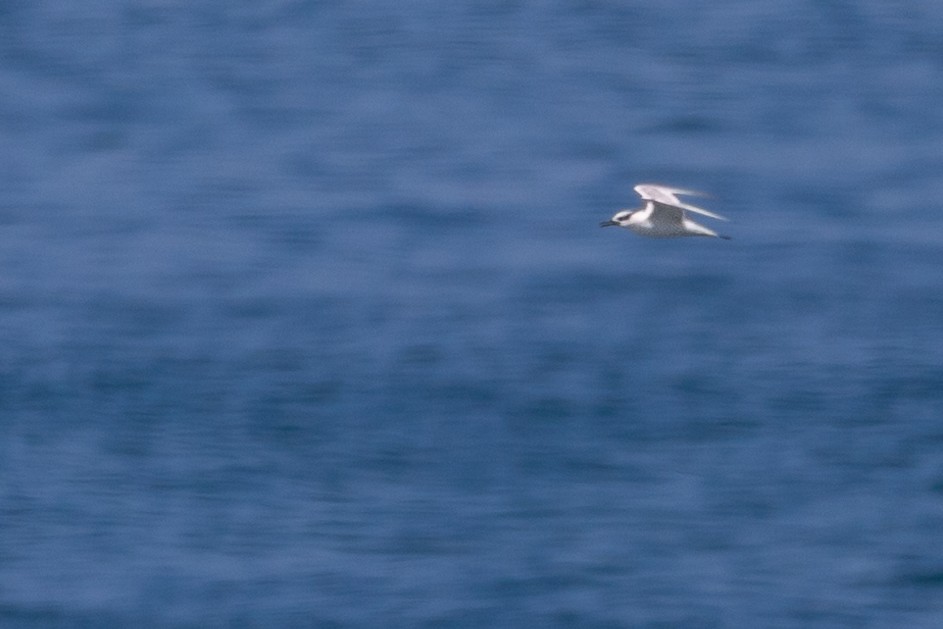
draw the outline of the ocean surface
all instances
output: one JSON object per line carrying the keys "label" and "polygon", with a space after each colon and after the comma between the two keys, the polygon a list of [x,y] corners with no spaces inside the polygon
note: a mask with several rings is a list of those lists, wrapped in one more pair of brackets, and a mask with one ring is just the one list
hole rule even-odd
{"label": "ocean surface", "polygon": [[[142,627],[340,627],[943,628],[943,3],[925,1],[523,0],[509,2],[54,0],[4,3],[0,17],[0,628]],[[636,202],[632,187],[642,181],[706,190],[702,205],[732,220],[702,220],[734,238],[651,240],[597,224]]]}

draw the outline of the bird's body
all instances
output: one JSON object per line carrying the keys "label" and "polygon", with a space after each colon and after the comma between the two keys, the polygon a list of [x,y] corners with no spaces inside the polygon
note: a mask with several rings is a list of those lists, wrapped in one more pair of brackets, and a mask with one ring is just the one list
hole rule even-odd
{"label": "bird's body", "polygon": [[638,184],[634,189],[642,198],[645,203],[643,207],[636,210],[620,210],[610,220],[602,222],[601,226],[619,226],[630,230],[640,235],[655,238],[669,238],[691,236],[705,236],[729,239],[729,236],[721,235],[689,218],[686,213],[692,212],[722,220],[728,220],[723,217],[696,206],[679,201],[677,195],[702,195],[694,191],[649,184]]}

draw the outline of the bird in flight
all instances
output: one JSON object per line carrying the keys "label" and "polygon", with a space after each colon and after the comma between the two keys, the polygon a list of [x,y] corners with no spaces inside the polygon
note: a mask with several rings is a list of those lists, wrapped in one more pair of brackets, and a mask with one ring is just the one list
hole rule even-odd
{"label": "bird in flight", "polygon": [[639,184],[633,188],[641,197],[644,202],[644,207],[634,210],[623,209],[617,212],[611,219],[600,223],[600,227],[617,226],[628,229],[640,235],[655,238],[668,238],[690,236],[699,236],[716,237],[729,240],[730,236],[722,235],[688,218],[688,212],[698,213],[713,218],[727,221],[724,217],[701,208],[681,201],[677,195],[706,195],[694,191],[651,184]]}

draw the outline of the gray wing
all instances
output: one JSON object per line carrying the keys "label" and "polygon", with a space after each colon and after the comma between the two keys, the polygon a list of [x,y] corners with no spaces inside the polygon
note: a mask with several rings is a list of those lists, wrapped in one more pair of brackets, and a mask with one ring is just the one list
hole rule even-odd
{"label": "gray wing", "polygon": [[643,200],[649,201],[653,201],[663,206],[672,206],[721,220],[729,220],[724,217],[697,206],[682,202],[676,195],[680,194],[705,196],[704,193],[695,191],[652,184],[638,184],[633,189],[640,195]]}
{"label": "gray wing", "polygon": [[684,210],[679,206],[672,204],[668,204],[648,199],[648,203],[650,214],[649,220],[654,224],[683,226],[684,214]]}

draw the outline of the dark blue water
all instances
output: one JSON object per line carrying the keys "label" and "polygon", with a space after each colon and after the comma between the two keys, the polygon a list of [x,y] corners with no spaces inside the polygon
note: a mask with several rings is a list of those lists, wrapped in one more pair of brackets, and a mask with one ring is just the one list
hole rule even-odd
{"label": "dark blue water", "polygon": [[[941,627],[943,623],[943,9],[937,2],[542,2],[71,2],[7,2],[0,18],[0,627]],[[632,185],[646,180],[706,190],[734,240],[652,241],[596,225],[633,201]]]}

